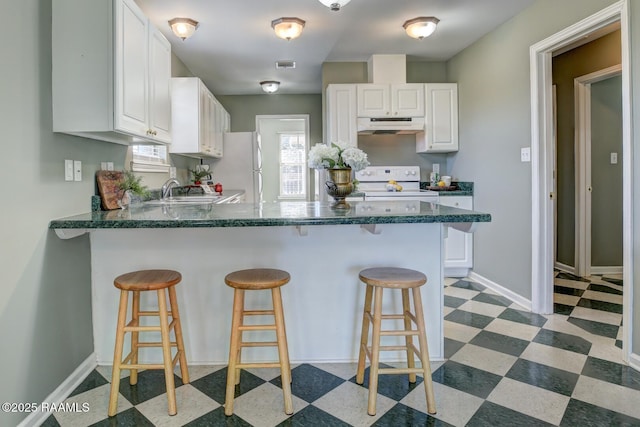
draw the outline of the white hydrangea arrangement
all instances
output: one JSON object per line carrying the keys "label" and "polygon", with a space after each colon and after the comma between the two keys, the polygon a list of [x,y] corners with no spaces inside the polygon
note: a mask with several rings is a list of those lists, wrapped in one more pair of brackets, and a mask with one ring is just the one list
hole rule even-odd
{"label": "white hydrangea arrangement", "polygon": [[342,148],[333,142],[330,146],[320,143],[316,143],[309,151],[308,163],[310,168],[319,169],[332,169],[345,168],[349,167],[356,172],[361,170],[370,165],[365,152],[355,147]]}

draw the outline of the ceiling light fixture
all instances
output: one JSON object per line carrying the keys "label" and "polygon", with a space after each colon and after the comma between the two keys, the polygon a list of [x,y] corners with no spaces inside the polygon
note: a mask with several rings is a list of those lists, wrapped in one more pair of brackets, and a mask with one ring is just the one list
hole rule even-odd
{"label": "ceiling light fixture", "polygon": [[330,10],[334,11],[338,11],[344,6],[350,2],[350,0],[318,0],[325,6],[330,8]]}
{"label": "ceiling light fixture", "polygon": [[278,90],[280,83],[279,81],[268,80],[266,81],[261,81],[260,84],[262,88],[263,91],[270,94],[275,92]]}
{"label": "ceiling light fixture", "polygon": [[168,21],[168,22],[172,30],[175,35],[183,40],[183,41],[193,35],[199,24],[198,22],[189,18],[175,18]]}
{"label": "ceiling light fixture", "polygon": [[402,25],[408,36],[418,39],[422,39],[427,37],[431,35],[436,29],[439,19],[434,17],[418,17],[407,21]]}
{"label": "ceiling light fixture", "polygon": [[300,36],[305,25],[305,21],[301,19],[294,17],[284,17],[272,21],[271,25],[274,30],[276,35],[280,38],[288,40],[294,39]]}

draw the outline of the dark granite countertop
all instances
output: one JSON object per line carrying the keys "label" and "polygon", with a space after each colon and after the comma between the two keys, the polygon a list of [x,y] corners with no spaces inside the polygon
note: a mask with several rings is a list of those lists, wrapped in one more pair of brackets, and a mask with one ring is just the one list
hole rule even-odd
{"label": "dark granite countertop", "polygon": [[363,202],[350,202],[351,209],[344,211],[330,209],[329,203],[315,202],[286,202],[255,204],[251,203],[156,206],[143,203],[132,205],[129,209],[109,211],[96,211],[69,217],[53,220],[49,224],[50,229],[181,228],[214,227],[289,226],[356,224],[421,223],[458,223],[491,222],[490,214],[443,206],[437,204],[422,202],[385,201]]}
{"label": "dark granite countertop", "polygon": [[[453,190],[448,190],[438,191],[440,196],[473,196],[474,188],[474,182],[453,182],[452,185],[457,188]],[[426,189],[429,184],[428,182],[421,182],[420,185],[422,189]]]}

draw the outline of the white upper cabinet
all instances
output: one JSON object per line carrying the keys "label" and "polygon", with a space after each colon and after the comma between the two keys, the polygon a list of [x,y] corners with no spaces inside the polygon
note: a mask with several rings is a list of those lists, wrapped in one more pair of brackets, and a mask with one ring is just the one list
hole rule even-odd
{"label": "white upper cabinet", "polygon": [[166,144],[171,142],[171,109],[170,100],[171,48],[169,43],[159,31],[151,24],[133,0],[57,0],[52,3],[52,59],[53,123],[54,131],[123,144],[158,143]]}
{"label": "white upper cabinet", "polygon": [[344,146],[357,146],[357,124],[356,101],[356,84],[332,84],[327,87],[326,101],[327,123],[326,135],[327,143],[337,143]]}
{"label": "white upper cabinet", "polygon": [[458,151],[458,107],[457,84],[453,83],[430,83],[425,85],[425,132],[416,135],[416,151],[419,153],[442,153]]}
{"label": "white upper cabinet", "polygon": [[172,99],[172,131],[173,139],[170,148],[170,152],[199,158],[206,157],[223,157],[222,145],[224,132],[228,131],[229,116],[224,108],[199,78],[193,77],[187,78],[175,78],[171,79]]}
{"label": "white upper cabinet", "polygon": [[388,117],[423,117],[425,113],[425,109],[424,84],[357,84],[357,117],[364,117],[379,118]]}

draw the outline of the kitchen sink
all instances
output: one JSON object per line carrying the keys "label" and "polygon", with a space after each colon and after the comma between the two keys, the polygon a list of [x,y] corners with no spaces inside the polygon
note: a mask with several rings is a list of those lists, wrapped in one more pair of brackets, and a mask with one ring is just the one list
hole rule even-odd
{"label": "kitchen sink", "polygon": [[193,205],[204,204],[210,204],[219,203],[228,197],[217,195],[195,195],[193,196],[178,196],[166,198],[164,199],[152,200],[145,202],[148,205],[170,205],[189,204]]}

